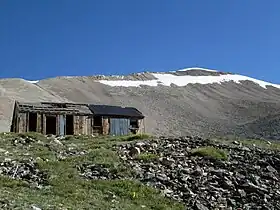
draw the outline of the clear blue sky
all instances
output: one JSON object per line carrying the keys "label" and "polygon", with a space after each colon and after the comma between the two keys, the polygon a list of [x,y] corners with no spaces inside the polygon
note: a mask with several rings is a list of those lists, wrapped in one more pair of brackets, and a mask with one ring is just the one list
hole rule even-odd
{"label": "clear blue sky", "polygon": [[28,79],[39,79],[49,77],[66,75],[122,74],[147,70],[160,71],[166,71],[195,66],[211,68],[238,73],[273,82],[280,83],[280,0],[233,0],[92,0],[0,0],[0,77],[20,77]]}

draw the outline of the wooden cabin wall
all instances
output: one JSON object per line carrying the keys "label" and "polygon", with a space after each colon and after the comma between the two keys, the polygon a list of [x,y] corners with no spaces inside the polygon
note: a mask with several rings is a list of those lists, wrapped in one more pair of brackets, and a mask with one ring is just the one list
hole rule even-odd
{"label": "wooden cabin wall", "polygon": [[79,129],[80,125],[79,127],[80,121],[80,116],[74,116],[74,120],[73,118],[74,122],[74,135],[76,135],[80,134]]}
{"label": "wooden cabin wall", "polygon": [[16,103],[15,105],[13,115],[11,129],[10,131],[13,132],[18,132],[19,130],[19,115]]}
{"label": "wooden cabin wall", "polygon": [[[13,124],[13,132],[21,133],[24,132],[29,132],[29,113],[21,113],[15,112],[15,114]],[[37,125],[36,132],[42,133],[42,119],[41,114],[37,114]]]}
{"label": "wooden cabin wall", "polygon": [[27,113],[19,113],[18,116],[18,131],[19,133],[26,132],[27,132]]}
{"label": "wooden cabin wall", "polygon": [[74,116],[74,133],[75,135],[79,134],[90,135],[92,134],[92,129],[91,124],[92,126],[91,118],[87,116]]}
{"label": "wooden cabin wall", "polygon": [[16,132],[17,126],[18,126],[17,119],[17,110],[16,106],[17,106],[15,102],[14,107],[12,118],[12,121],[10,129],[10,132]]}
{"label": "wooden cabin wall", "polygon": [[102,122],[102,134],[104,135],[108,135],[109,133],[109,126],[110,128],[109,122],[109,118],[107,117],[103,117]]}
{"label": "wooden cabin wall", "polygon": [[42,114],[42,132],[45,136],[46,134],[46,115],[44,114]]}
{"label": "wooden cabin wall", "polygon": [[91,123],[91,118],[88,116],[83,116],[83,126],[82,133],[86,135],[90,135],[92,134]]}
{"label": "wooden cabin wall", "polygon": [[38,133],[42,133],[43,132],[43,128],[42,130],[43,126],[42,123],[43,125],[43,119],[42,114],[39,114],[38,112],[37,117],[37,126],[36,130]]}
{"label": "wooden cabin wall", "polygon": [[[79,134],[90,135],[94,133],[93,122],[93,118],[88,116],[74,116],[73,119],[73,126],[74,134]],[[29,117],[29,113],[21,113],[15,112],[12,123],[13,123],[12,127],[12,131],[21,133],[22,132],[28,132],[29,127],[28,125]],[[37,123],[36,132],[46,135],[46,114],[42,113],[37,113]],[[60,115],[56,115],[56,135],[60,135],[61,134],[60,130],[61,128]],[[96,129],[96,133],[102,133],[103,130],[101,126],[100,128]],[[108,125],[108,119],[104,121],[106,122],[104,123]],[[67,130],[65,130],[64,135],[66,131]]]}
{"label": "wooden cabin wall", "polygon": [[93,134],[93,130],[91,124],[92,126],[92,118],[88,116],[85,116],[85,133],[88,135],[92,135]]}
{"label": "wooden cabin wall", "polygon": [[144,119],[140,119],[139,118],[138,123],[139,131],[138,129],[137,134],[141,134],[144,133],[145,128],[144,130],[145,126],[144,128]]}
{"label": "wooden cabin wall", "polygon": [[60,115],[56,115],[56,135],[59,135],[60,133]]}
{"label": "wooden cabin wall", "polygon": [[15,112],[14,118],[12,124],[13,122],[13,128],[12,132],[19,132],[19,113],[17,112]]}
{"label": "wooden cabin wall", "polygon": [[[102,126],[93,126],[94,124],[94,118],[90,116],[84,116],[74,115],[73,120],[73,127],[74,133],[75,135],[79,134],[88,135],[96,134],[109,135],[110,133],[110,122],[109,117],[102,117]],[[27,113],[23,113],[15,112],[13,118],[13,126],[12,128],[14,132],[28,132],[28,118],[29,114]],[[46,115],[42,113],[42,114],[38,113],[37,116],[37,126],[36,131],[45,135],[46,133]],[[139,119],[138,122],[137,120],[139,129],[136,134],[141,134],[145,132],[145,130],[144,119]],[[61,134],[60,129],[61,129],[60,122],[60,115],[56,115],[56,135],[57,135]]]}

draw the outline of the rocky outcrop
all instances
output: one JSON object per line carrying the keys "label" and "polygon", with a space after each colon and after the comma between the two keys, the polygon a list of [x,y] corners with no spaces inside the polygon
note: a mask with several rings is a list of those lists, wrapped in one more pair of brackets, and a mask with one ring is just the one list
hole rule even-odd
{"label": "rocky outcrop", "polygon": [[[238,145],[215,144],[211,141],[198,138],[186,137],[174,139],[164,138],[164,137],[155,141],[130,144],[121,147],[121,156],[128,164],[134,168],[137,173],[137,178],[148,185],[150,185],[162,190],[165,195],[174,199],[184,202],[189,208],[204,209],[224,208],[261,209],[280,209],[280,186],[279,182],[280,162],[280,154],[274,151],[264,150],[256,147],[252,148]],[[224,161],[211,156],[207,157],[193,156],[192,149],[206,146],[212,146],[218,149],[224,149],[228,154],[228,160]],[[131,156],[131,151],[135,151],[135,147],[138,147],[142,153],[147,153],[157,155],[158,159],[153,158],[150,162],[148,158],[139,160],[139,155]]]}
{"label": "rocky outcrop", "polygon": [[[83,176],[89,179],[96,179],[100,178],[105,179],[132,178],[140,180],[144,184],[157,188],[166,196],[184,203],[188,209],[197,209],[201,210],[214,209],[280,209],[280,154],[276,151],[264,149],[257,147],[246,147],[238,142],[234,144],[224,144],[198,138],[189,137],[171,138],[162,137],[154,140],[133,143],[129,143],[119,146],[118,149],[120,158],[136,173],[133,177],[123,177],[117,176],[105,166],[99,165],[83,166]],[[198,148],[212,148],[209,153],[203,153],[199,156],[192,152]],[[222,151],[226,154],[225,158],[221,158],[215,154],[210,153],[214,151]]]}

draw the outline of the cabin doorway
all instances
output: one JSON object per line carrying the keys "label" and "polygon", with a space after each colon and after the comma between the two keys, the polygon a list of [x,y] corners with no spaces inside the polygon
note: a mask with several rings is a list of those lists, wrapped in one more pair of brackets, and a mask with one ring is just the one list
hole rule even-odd
{"label": "cabin doorway", "polygon": [[32,113],[30,112],[29,114],[28,127],[29,132],[36,132],[37,128],[37,113]]}
{"label": "cabin doorway", "polygon": [[66,115],[66,135],[74,135],[74,119],[73,115]]}
{"label": "cabin doorway", "polygon": [[57,123],[56,116],[46,116],[46,132],[47,136],[49,134],[57,135],[56,134]]}

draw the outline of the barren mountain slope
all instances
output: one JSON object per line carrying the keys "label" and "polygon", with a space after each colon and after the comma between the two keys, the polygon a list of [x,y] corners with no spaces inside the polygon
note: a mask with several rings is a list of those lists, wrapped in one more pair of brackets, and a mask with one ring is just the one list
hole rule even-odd
{"label": "barren mountain slope", "polygon": [[[46,79],[33,84],[27,81],[14,79],[0,80],[0,86],[2,93],[1,99],[0,120],[0,131],[5,131],[9,129],[10,121],[12,114],[12,104],[14,99],[28,101],[71,101],[75,102],[120,105],[134,106],[141,110],[146,116],[145,124],[146,126],[146,131],[156,134],[179,135],[185,135],[189,134],[198,135],[202,135],[245,134],[243,135],[252,134],[251,126],[246,125],[258,122],[259,118],[267,119],[267,116],[279,113],[280,89],[280,85],[275,85],[243,76],[206,70],[207,69],[188,69],[174,72],[162,73],[144,73],[125,76],[114,76],[106,77],[102,76],[84,77],[65,77]],[[267,130],[265,136],[272,136]],[[279,135],[274,132],[274,136]]]}

